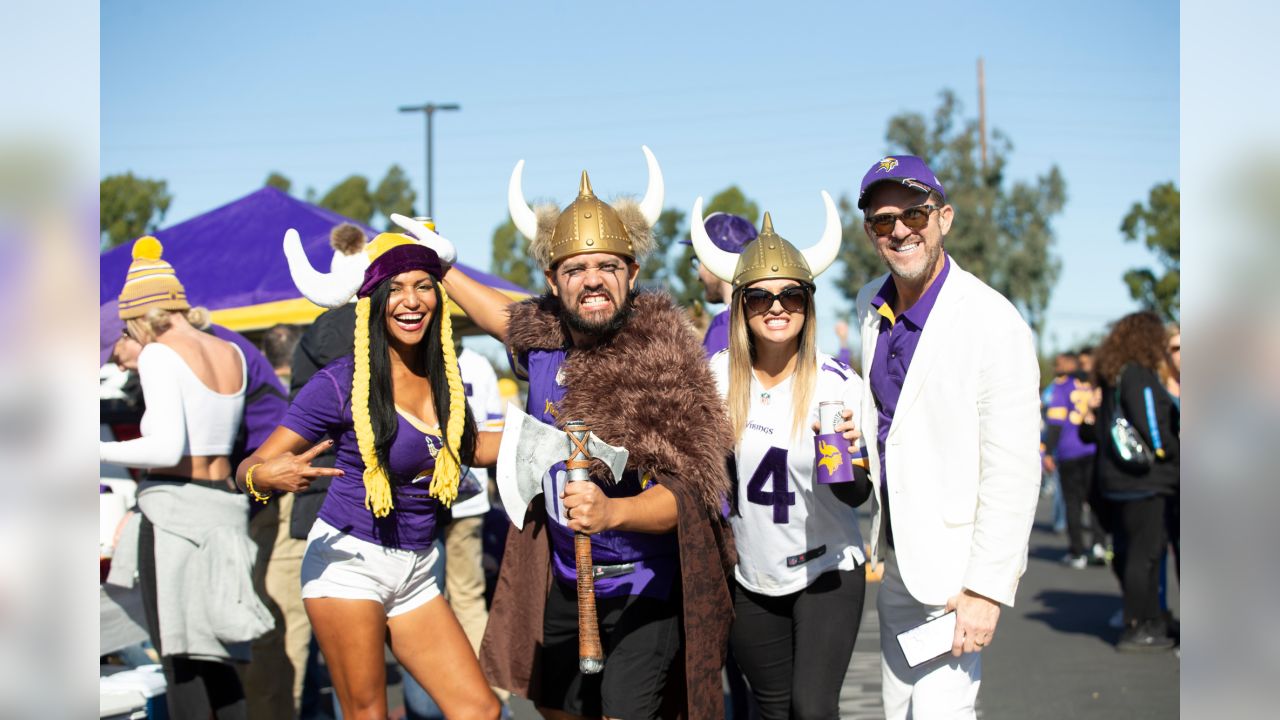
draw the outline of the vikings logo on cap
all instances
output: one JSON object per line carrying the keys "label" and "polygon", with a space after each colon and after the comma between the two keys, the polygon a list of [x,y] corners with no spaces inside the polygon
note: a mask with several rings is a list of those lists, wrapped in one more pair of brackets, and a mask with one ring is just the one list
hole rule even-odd
{"label": "vikings logo on cap", "polygon": [[879,162],[877,172],[888,172],[893,170],[899,163],[897,159],[890,156],[891,157],[886,157]]}

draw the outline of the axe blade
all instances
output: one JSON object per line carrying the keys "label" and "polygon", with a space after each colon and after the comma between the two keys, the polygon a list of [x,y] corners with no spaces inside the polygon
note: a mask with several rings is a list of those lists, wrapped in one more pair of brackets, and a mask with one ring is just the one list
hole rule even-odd
{"label": "axe blade", "polygon": [[593,458],[601,460],[608,466],[612,473],[612,480],[615,484],[621,480],[630,452],[624,447],[610,445],[591,432],[587,448]]}
{"label": "axe blade", "polygon": [[533,418],[511,403],[508,408],[496,468],[496,481],[503,506],[509,518],[519,530],[523,529],[526,512],[531,502],[543,492],[542,477],[556,463],[564,460],[564,433]]}

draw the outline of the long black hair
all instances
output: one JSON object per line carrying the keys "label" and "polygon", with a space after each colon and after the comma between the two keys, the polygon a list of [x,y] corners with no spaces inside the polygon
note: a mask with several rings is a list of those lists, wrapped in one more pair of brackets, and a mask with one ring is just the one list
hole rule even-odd
{"label": "long black hair", "polygon": [[[387,278],[376,287],[370,297],[369,330],[370,378],[369,409],[378,461],[392,483],[409,482],[413,477],[395,477],[390,464],[390,449],[396,437],[399,425],[394,400],[391,372],[386,313],[392,278]],[[441,296],[438,281],[432,278],[432,287],[437,304],[431,315],[411,371],[425,376],[430,384],[434,409],[442,437],[448,426],[450,399],[440,335],[440,329],[443,313],[448,312]],[[474,458],[476,431],[475,423],[468,403],[463,403],[466,414],[460,448],[460,465],[469,466]],[[440,452],[449,452],[447,441]]]}

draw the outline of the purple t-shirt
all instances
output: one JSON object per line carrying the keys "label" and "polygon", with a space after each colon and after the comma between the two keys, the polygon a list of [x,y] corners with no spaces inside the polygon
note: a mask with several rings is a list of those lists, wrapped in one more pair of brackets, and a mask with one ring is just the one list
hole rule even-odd
{"label": "purple t-shirt", "polygon": [[269,362],[258,348],[242,335],[219,325],[211,325],[210,330],[214,336],[238,346],[245,357],[247,380],[243,422],[246,433],[245,453],[250,454],[260,446],[280,423],[288,405],[286,390]]}
{"label": "purple t-shirt", "polygon": [[381,546],[402,549],[426,549],[436,540],[442,505],[428,494],[429,478],[442,442],[438,435],[424,433],[398,413],[398,430],[389,454],[389,469],[393,498],[393,509],[387,517],[377,518],[365,506],[364,469],[354,429],[350,401],[354,363],[352,356],[344,356],[318,371],[298,393],[281,424],[313,443],[327,437],[334,438],[335,466],[345,474],[333,479],[318,516],[337,529]]}
{"label": "purple t-shirt", "polygon": [[[927,319],[949,273],[950,261],[947,254],[941,272],[912,307],[895,317],[892,307],[896,297],[896,288],[890,276],[871,301],[871,307],[881,315],[879,333],[868,380],[878,410],[878,426],[877,430],[882,502],[888,510],[887,476],[885,462],[885,445],[910,364],[921,337]],[[890,539],[892,530],[889,526]]]}
{"label": "purple t-shirt", "polygon": [[[598,567],[634,563],[636,569],[615,577],[598,577],[595,581],[596,595],[602,597],[637,595],[666,599],[670,594],[673,582],[679,570],[678,546],[675,533],[655,534],[625,531],[607,531],[591,535],[593,563]],[[531,350],[512,360],[512,367],[517,376],[528,380],[529,388],[526,413],[554,427],[558,418],[558,407],[566,393],[560,377],[560,369],[565,359],[565,350]],[[563,583],[575,584],[577,575],[574,548],[574,533],[568,527],[559,495],[566,480],[565,463],[559,462],[543,477],[543,486],[552,551],[552,564],[555,577]],[[632,497],[655,485],[653,479],[642,479],[634,470],[627,470],[615,484],[600,483],[601,488],[608,497]]]}
{"label": "purple t-shirt", "polygon": [[707,329],[703,343],[708,359],[718,352],[728,348],[728,335],[730,315],[730,311],[726,309],[713,317]]}
{"label": "purple t-shirt", "polygon": [[1079,436],[1079,428],[1087,412],[1092,389],[1089,384],[1071,376],[1058,376],[1044,392],[1045,423],[1060,426],[1060,433],[1054,453],[1058,460],[1074,460],[1095,455],[1096,448],[1095,444],[1083,442]]}

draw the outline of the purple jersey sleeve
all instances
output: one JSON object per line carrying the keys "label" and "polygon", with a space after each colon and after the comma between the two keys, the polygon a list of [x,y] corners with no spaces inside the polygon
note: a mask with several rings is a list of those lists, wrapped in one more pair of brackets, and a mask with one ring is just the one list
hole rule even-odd
{"label": "purple jersey sleeve", "polygon": [[315,442],[330,434],[332,429],[344,424],[345,395],[331,371],[327,368],[316,373],[298,393],[285,415],[282,425],[311,442]]}

